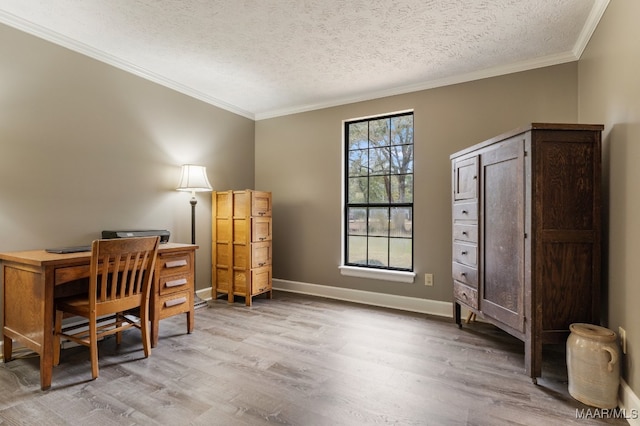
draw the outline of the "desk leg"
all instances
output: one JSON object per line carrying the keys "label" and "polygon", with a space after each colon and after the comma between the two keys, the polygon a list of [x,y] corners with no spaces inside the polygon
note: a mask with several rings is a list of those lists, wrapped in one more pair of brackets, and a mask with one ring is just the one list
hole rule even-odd
{"label": "desk leg", "polygon": [[187,321],[187,329],[188,335],[192,333],[194,329],[194,309],[192,304],[192,308],[187,312],[186,311]]}
{"label": "desk leg", "polygon": [[44,310],[43,327],[42,346],[40,354],[40,363],[41,389],[46,390],[51,387],[53,366],[53,347],[54,325],[55,301],[54,296],[55,278],[55,270],[51,267],[46,267],[43,276],[44,286],[44,295],[43,306]]}
{"label": "desk leg", "polygon": [[53,325],[55,268],[51,266],[40,267],[14,262],[3,262],[4,310],[4,343],[3,354],[5,362],[12,359],[12,339],[39,354],[40,360],[41,389],[45,390],[51,387],[53,363]]}
{"label": "desk leg", "polygon": [[12,339],[6,336],[4,336],[3,351],[3,360],[5,363],[11,361],[12,357]]}
{"label": "desk leg", "polygon": [[152,319],[150,323],[151,331],[150,335],[151,347],[154,348],[157,346],[158,339],[159,333],[159,322],[157,314]]}

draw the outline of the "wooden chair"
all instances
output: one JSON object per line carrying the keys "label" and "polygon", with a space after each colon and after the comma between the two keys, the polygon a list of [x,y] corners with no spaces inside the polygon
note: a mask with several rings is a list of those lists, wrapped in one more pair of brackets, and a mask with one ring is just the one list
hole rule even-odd
{"label": "wooden chair", "polygon": [[[92,246],[88,294],[72,296],[56,300],[55,313],[54,355],[54,365],[58,365],[60,360],[60,345],[61,337],[89,347],[93,379],[98,378],[98,340],[107,335],[116,334],[116,343],[120,344],[122,331],[132,327],[140,328],[145,357],[151,355],[150,333],[148,329],[149,319],[149,298],[159,241],[159,236],[138,238],[111,239],[93,241]],[[79,331],[77,326],[63,329],[62,321],[65,314],[83,317],[88,320],[88,328]],[[138,322],[125,312],[139,307],[140,322]]]}

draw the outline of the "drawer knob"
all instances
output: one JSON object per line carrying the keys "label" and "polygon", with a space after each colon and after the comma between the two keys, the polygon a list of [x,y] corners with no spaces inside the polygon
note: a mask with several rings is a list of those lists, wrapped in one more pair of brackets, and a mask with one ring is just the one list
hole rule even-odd
{"label": "drawer knob", "polygon": [[468,236],[468,235],[467,231],[463,231],[462,234],[462,235],[467,236]]}
{"label": "drawer knob", "polygon": [[468,211],[466,210],[462,210],[462,214],[468,214]]}
{"label": "drawer knob", "polygon": [[265,264],[265,262],[262,262],[257,265],[259,266],[264,266]]}
{"label": "drawer knob", "polygon": [[461,252],[462,255],[466,255],[469,253],[466,251],[467,250]]}
{"label": "drawer knob", "polygon": [[181,260],[169,261],[165,263],[166,268],[172,268],[184,266],[188,266],[186,265],[188,264],[186,259],[179,259]]}
{"label": "drawer knob", "polygon": [[165,303],[166,308],[167,307],[171,307],[185,303],[186,303],[187,299],[186,297],[175,298],[177,299],[167,300]]}
{"label": "drawer knob", "polygon": [[466,272],[461,272],[461,274],[459,274],[463,277],[466,277]]}
{"label": "drawer knob", "polygon": [[167,281],[165,284],[166,287],[174,287],[184,285],[188,282],[186,278],[176,279],[178,280]]}

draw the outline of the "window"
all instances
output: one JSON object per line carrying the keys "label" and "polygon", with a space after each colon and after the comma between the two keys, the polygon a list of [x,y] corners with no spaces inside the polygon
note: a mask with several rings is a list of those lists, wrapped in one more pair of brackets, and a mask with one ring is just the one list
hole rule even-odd
{"label": "window", "polygon": [[344,244],[344,266],[350,266],[384,270],[405,271],[413,271],[413,170],[414,166],[413,143],[413,112],[409,112],[345,122],[344,135],[345,139]]}

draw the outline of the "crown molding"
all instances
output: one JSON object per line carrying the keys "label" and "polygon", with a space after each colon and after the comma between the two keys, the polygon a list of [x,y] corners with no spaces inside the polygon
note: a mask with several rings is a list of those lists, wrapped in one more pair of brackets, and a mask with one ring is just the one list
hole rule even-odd
{"label": "crown molding", "polygon": [[473,81],[539,68],[571,62],[578,60],[574,53],[571,51],[562,53],[486,69],[469,73],[452,76],[399,87],[372,92],[362,95],[340,98],[322,103],[318,103],[258,113],[254,114],[256,121],[315,110],[339,106],[353,103],[373,100],[398,95]]}

